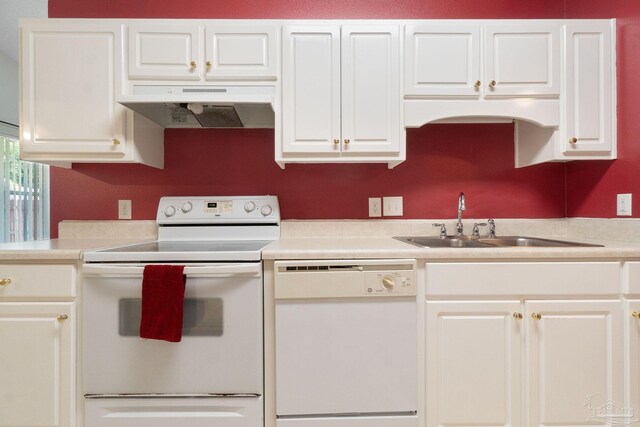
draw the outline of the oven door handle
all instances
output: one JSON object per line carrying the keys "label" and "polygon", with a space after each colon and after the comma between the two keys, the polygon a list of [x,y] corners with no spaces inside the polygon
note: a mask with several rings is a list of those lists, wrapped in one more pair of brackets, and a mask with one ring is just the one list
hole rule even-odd
{"label": "oven door handle", "polygon": [[[235,264],[213,265],[201,266],[185,265],[184,274],[188,277],[261,277],[262,269],[261,263],[247,263],[245,264]],[[84,276],[99,276],[122,277],[142,277],[144,269],[144,265],[132,264],[84,264],[82,268],[82,272]]]}

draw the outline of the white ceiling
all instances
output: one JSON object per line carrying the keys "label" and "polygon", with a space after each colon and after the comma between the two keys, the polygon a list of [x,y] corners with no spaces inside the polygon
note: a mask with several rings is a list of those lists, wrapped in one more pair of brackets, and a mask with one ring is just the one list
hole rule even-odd
{"label": "white ceiling", "polygon": [[0,51],[18,63],[18,22],[20,18],[44,18],[48,17],[48,0],[0,0]]}

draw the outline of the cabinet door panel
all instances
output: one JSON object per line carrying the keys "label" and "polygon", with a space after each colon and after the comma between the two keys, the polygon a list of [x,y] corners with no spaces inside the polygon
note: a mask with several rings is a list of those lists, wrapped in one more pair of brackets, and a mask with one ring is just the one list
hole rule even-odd
{"label": "cabinet door panel", "polygon": [[288,153],[322,153],[340,155],[340,144],[334,144],[334,140],[341,140],[340,119],[340,28],[336,26],[300,27],[291,26],[284,29],[283,57],[283,152]]}
{"label": "cabinet door panel", "polygon": [[400,66],[399,61],[399,30],[397,26],[380,27],[376,26],[343,26],[342,31],[342,137],[343,141],[342,150],[344,154],[368,152],[399,152],[400,124],[399,115],[401,104],[399,81]]}
{"label": "cabinet door panel", "polygon": [[[528,323],[529,349],[529,384],[530,418],[528,426],[574,426],[593,425],[597,413],[605,408],[609,401],[616,405],[622,405],[622,378],[621,301],[535,301],[524,304]],[[541,315],[539,321],[530,316],[534,313]]]}
{"label": "cabinet door panel", "polygon": [[[560,96],[560,24],[521,23],[516,24],[488,25],[485,29],[485,59],[484,78],[486,82],[484,96]],[[497,82],[493,88],[489,84],[491,80]]]}
{"label": "cabinet door panel", "polygon": [[[73,426],[74,402],[72,398],[75,385],[75,366],[72,348],[73,314],[72,303],[44,304],[0,303],[0,373],[0,427],[31,427],[35,426],[58,427]],[[58,315],[66,315],[69,319],[61,321],[57,320]]]}
{"label": "cabinet door panel", "polygon": [[512,315],[521,311],[520,301],[474,301],[470,302],[427,302],[426,339],[427,368],[426,373],[427,388],[426,427],[474,425],[478,426],[520,426],[522,422],[521,415],[521,377],[522,321]]}
{"label": "cabinet door panel", "polygon": [[475,87],[475,82],[480,80],[480,26],[476,24],[447,24],[431,23],[423,25],[406,25],[405,30],[405,95],[448,96],[466,96],[478,98],[480,92],[479,88]]}
{"label": "cabinet door panel", "polygon": [[628,357],[629,363],[625,369],[625,376],[627,383],[625,386],[625,395],[627,399],[624,406],[625,410],[632,411],[635,416],[632,420],[638,419],[640,408],[640,318],[633,316],[633,313],[640,313],[640,300],[631,300],[626,303],[625,316],[625,321],[627,333],[627,340],[625,345],[626,357]]}
{"label": "cabinet door panel", "polygon": [[[125,109],[115,102],[119,63],[116,59],[116,49],[121,39],[119,26],[92,24],[75,24],[67,29],[44,25],[38,26],[26,25],[22,27],[22,67],[21,148],[23,158],[29,159],[29,154],[56,153],[76,153],[99,154],[116,158],[122,157],[126,153]],[[119,140],[120,144],[114,144],[113,139]]]}
{"label": "cabinet door panel", "polygon": [[205,76],[207,80],[226,79],[232,79],[275,80],[277,73],[277,54],[278,36],[277,27],[273,25],[235,25],[223,26],[219,25],[207,25],[205,32],[205,58],[211,66],[205,65]]}
{"label": "cabinet door panel", "polygon": [[[597,154],[606,154],[611,152],[614,139],[612,121],[612,97],[614,88],[612,82],[611,28],[609,22],[602,23],[567,23],[566,28],[566,74],[567,78],[566,91],[567,130],[563,150],[565,154],[583,154],[588,151]],[[577,142],[571,143],[572,138],[576,138]]]}
{"label": "cabinet door panel", "polygon": [[[201,26],[190,24],[131,24],[128,33],[128,58],[129,62],[128,73],[130,79],[161,79],[184,80],[200,80],[205,66],[202,62],[203,55],[201,51],[202,30]],[[190,65],[193,60],[196,66]]]}

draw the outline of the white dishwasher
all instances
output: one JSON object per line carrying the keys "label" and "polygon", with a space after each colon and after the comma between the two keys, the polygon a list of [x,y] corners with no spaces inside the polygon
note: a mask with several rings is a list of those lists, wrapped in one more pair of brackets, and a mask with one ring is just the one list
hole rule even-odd
{"label": "white dishwasher", "polygon": [[417,427],[417,337],[416,261],[404,259],[364,260],[275,261],[275,283],[276,414],[278,427]]}

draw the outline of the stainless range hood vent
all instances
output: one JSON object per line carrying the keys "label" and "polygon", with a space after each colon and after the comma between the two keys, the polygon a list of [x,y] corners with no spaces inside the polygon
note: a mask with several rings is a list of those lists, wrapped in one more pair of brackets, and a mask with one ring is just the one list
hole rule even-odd
{"label": "stainless range hood vent", "polygon": [[122,96],[118,99],[119,103],[129,108],[166,128],[274,128],[275,118],[273,105],[275,96],[275,88],[271,86],[227,86],[223,87],[197,86],[156,86],[142,85],[133,87],[133,95]]}

